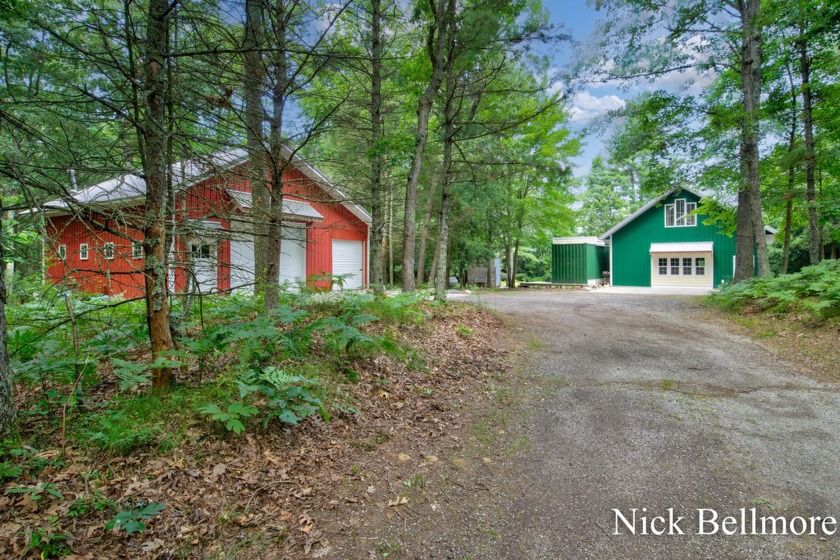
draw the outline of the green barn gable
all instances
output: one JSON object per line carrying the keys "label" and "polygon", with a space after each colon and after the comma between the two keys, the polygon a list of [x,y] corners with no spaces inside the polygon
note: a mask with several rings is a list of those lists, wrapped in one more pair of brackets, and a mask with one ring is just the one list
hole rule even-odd
{"label": "green barn gable", "polygon": [[700,197],[687,189],[680,189],[666,196],[639,214],[620,224],[602,237],[610,243],[612,284],[619,286],[652,286],[652,268],[656,263],[652,261],[652,244],[663,244],[711,242],[713,267],[709,270],[706,264],[706,269],[712,278],[709,287],[719,286],[722,281],[729,281],[733,274],[735,246],[735,238],[721,233],[717,227],[703,224],[704,215],[696,215],[695,225],[676,227],[666,227],[665,207],[682,198],[687,203],[699,203]]}

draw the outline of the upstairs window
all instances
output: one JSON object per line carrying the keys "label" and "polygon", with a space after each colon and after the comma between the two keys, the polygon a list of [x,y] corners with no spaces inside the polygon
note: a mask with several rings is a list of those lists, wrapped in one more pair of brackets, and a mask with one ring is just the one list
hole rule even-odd
{"label": "upstairs window", "polygon": [[89,245],[86,243],[82,243],[79,247],[79,259],[85,261],[89,259]]}
{"label": "upstairs window", "polygon": [[211,245],[204,243],[195,243],[191,245],[191,255],[193,259],[211,259]]}
{"label": "upstairs window", "polygon": [[57,253],[60,260],[65,260],[66,258],[66,245],[62,244],[57,246]]}
{"label": "upstairs window", "polygon": [[114,243],[110,242],[105,243],[103,250],[103,255],[106,260],[113,260],[115,253],[115,248]]}
{"label": "upstairs window", "polygon": [[676,199],[673,204],[668,204],[664,206],[665,212],[665,227],[689,227],[696,226],[696,215],[692,213],[697,210],[697,203],[693,202],[688,202],[684,199]]}
{"label": "upstairs window", "polygon": [[132,259],[142,259],[144,255],[143,245],[139,242],[133,242],[132,245]]}

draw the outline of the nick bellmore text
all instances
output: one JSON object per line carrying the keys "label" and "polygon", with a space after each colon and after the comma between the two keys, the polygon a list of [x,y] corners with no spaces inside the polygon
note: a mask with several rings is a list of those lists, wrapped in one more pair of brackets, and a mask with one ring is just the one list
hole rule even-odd
{"label": "nick bellmore text", "polygon": [[668,508],[664,515],[655,515],[644,507],[623,510],[613,508],[614,522],[613,535],[684,535],[690,531],[698,535],[766,535],[799,536],[806,535],[829,536],[834,535],[838,528],[838,520],[831,516],[819,517],[768,515],[759,513],[756,508],[740,508],[736,515],[722,515],[713,509],[699,508],[693,511],[696,515],[677,515],[674,508]]}

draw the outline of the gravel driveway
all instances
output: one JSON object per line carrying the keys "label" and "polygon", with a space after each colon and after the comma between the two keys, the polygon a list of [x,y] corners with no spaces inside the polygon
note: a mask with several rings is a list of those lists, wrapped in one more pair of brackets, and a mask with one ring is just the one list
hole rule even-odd
{"label": "gravel driveway", "polygon": [[[507,423],[493,456],[452,476],[452,485],[430,498],[433,506],[412,523],[396,522],[379,550],[393,558],[557,559],[715,558],[840,558],[840,539],[836,536],[816,536],[740,535],[740,509],[745,508],[748,532],[752,531],[750,515],[792,518],[840,517],[840,397],[837,386],[818,382],[780,360],[771,350],[704,319],[705,313],[693,297],[547,291],[475,296],[471,299],[496,310],[507,319],[520,349],[511,366],[524,381],[523,398]],[[685,535],[632,535],[612,510],[617,508],[629,520],[637,507],[637,534],[643,531],[641,516],[685,517],[676,524]],[[737,518],[734,535],[698,535],[699,508]]]}

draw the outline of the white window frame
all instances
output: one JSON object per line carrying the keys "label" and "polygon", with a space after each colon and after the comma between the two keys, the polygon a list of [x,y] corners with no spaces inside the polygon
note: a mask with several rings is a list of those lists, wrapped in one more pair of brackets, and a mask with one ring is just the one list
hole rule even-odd
{"label": "white window frame", "polygon": [[[706,276],[706,257],[694,257],[694,276]],[[699,264],[700,261],[703,261],[703,265]]]}
{"label": "white window frame", "polygon": [[682,257],[682,266],[681,275],[686,276],[693,276],[694,260],[692,257]]}
{"label": "white window frame", "polygon": [[697,208],[697,202],[687,202],[686,204],[685,227],[693,227],[697,225],[696,216],[693,212],[695,212]]}
{"label": "white window frame", "polygon": [[[695,227],[697,224],[696,214],[691,213],[697,210],[697,202],[689,202],[685,199],[675,199],[674,203],[664,205],[664,225],[666,228],[683,227]],[[678,213],[680,205],[682,208],[682,214]]]}
{"label": "white window frame", "polygon": [[675,227],[674,208],[674,204],[666,204],[665,207],[665,227],[668,228]]}
{"label": "white window frame", "polygon": [[142,259],[144,256],[144,250],[142,242],[132,242],[132,258],[136,260],[137,259]]}
{"label": "white window frame", "polygon": [[88,243],[81,243],[79,246],[79,259],[83,261],[89,260],[89,252],[90,248]]}
{"label": "white window frame", "polygon": [[[659,276],[667,276],[669,272],[669,259],[666,257],[657,257],[657,270]],[[665,270],[664,274],[662,271],[663,267]],[[662,261],[666,261],[663,266]]]}
{"label": "white window frame", "polygon": [[59,244],[57,247],[57,254],[60,260],[66,260],[67,253],[66,250],[66,244]]}
{"label": "white window frame", "polygon": [[[675,276],[679,276],[681,271],[682,263],[682,257],[669,257],[669,275]],[[674,264],[676,260],[676,265]]]}
{"label": "white window frame", "polygon": [[103,247],[103,258],[106,260],[114,260],[115,256],[115,244],[112,242],[106,242]]}

